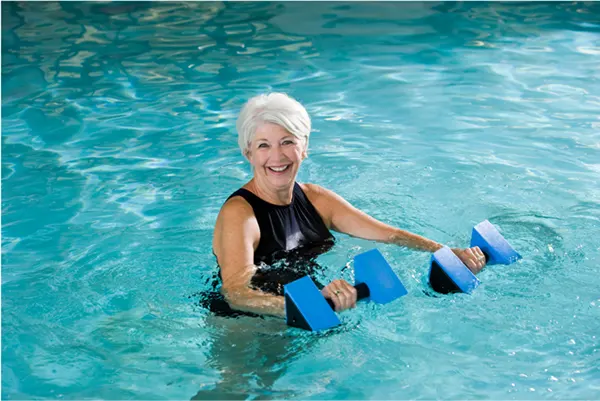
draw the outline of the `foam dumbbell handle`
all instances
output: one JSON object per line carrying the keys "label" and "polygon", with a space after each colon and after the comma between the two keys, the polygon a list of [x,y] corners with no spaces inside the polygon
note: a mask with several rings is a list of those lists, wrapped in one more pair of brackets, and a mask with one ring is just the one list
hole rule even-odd
{"label": "foam dumbbell handle", "polygon": [[[365,283],[360,283],[354,286],[357,292],[357,301],[370,297],[370,291],[368,287]],[[335,306],[333,301],[329,298],[326,298],[326,300],[329,305],[332,309],[333,310],[335,310]]]}

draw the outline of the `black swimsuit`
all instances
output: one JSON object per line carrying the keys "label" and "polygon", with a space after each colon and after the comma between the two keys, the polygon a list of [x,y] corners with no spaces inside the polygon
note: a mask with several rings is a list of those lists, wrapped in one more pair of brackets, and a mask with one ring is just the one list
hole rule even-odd
{"label": "black swimsuit", "polygon": [[[240,188],[227,199],[237,196],[243,197],[252,207],[260,229],[260,241],[254,253],[254,262],[258,269],[251,281],[251,286],[262,291],[276,295],[283,295],[283,286],[295,280],[308,275],[315,279],[314,275],[319,272],[320,266],[315,262],[315,258],[320,254],[329,250],[334,245],[334,238],[320,216],[299,185],[295,182],[293,191],[292,202],[288,205],[275,205],[265,201],[246,189]],[[200,302],[217,314],[230,316],[242,313],[231,309],[218,291],[220,280],[213,280],[213,290],[207,297],[208,303]],[[317,286],[323,286],[317,281]]]}

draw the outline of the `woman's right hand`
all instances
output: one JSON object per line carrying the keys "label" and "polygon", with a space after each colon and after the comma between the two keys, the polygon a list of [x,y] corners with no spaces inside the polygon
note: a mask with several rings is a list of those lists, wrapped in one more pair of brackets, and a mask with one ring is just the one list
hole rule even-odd
{"label": "woman's right hand", "polygon": [[341,279],[332,282],[321,290],[322,295],[326,298],[331,299],[334,304],[336,313],[337,312],[356,307],[357,299],[357,292],[355,288],[346,281]]}

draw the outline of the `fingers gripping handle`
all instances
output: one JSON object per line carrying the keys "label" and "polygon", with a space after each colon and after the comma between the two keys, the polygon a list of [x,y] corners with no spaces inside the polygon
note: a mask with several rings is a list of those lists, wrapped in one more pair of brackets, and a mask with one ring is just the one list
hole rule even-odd
{"label": "fingers gripping handle", "polygon": [[[357,301],[359,301],[366,298],[369,298],[370,294],[370,291],[368,287],[365,283],[360,283],[354,286],[357,292]],[[332,308],[330,309],[335,310],[335,305],[332,299],[328,298],[326,298],[328,305]]]}

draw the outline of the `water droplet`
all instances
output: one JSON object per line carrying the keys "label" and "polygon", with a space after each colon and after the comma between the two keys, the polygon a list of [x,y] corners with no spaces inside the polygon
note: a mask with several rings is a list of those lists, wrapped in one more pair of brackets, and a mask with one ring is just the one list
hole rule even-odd
{"label": "water droplet", "polygon": [[558,381],[558,379],[556,377],[552,376],[550,376],[549,380],[552,381]]}
{"label": "water droplet", "polygon": [[576,343],[574,339],[570,339],[568,343],[571,345],[577,344]]}

